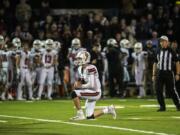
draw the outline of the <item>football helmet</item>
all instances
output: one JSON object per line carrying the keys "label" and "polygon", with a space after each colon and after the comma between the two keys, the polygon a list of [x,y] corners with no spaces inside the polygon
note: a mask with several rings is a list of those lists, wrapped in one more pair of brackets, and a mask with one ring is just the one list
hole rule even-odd
{"label": "football helmet", "polygon": [[43,43],[39,40],[37,39],[33,41],[33,48],[37,50],[39,50],[41,48],[42,44]]}
{"label": "football helmet", "polygon": [[81,43],[80,39],[76,38],[74,38],[71,43],[71,47],[77,49],[81,47]]}
{"label": "football helmet", "polygon": [[4,38],[1,34],[0,36],[0,43],[1,45],[4,44],[5,40],[4,42]]}
{"label": "football helmet", "polygon": [[15,46],[18,48],[22,47],[21,46],[21,42],[20,38],[16,37],[14,38],[13,38],[12,42],[14,45]]}
{"label": "football helmet", "polygon": [[77,62],[75,64],[79,66],[86,64],[88,64],[90,61],[90,57],[91,59],[90,53],[86,51],[81,51],[77,53],[75,62]]}
{"label": "football helmet", "polygon": [[4,38],[1,34],[0,37],[0,49],[2,49],[4,44],[5,43]]}
{"label": "football helmet", "polygon": [[109,46],[114,47],[118,47],[117,42],[114,38],[111,38],[107,40],[107,46],[108,46],[111,47]]}
{"label": "football helmet", "polygon": [[58,41],[54,41],[54,49],[59,49],[57,50],[61,49],[61,43]]}
{"label": "football helmet", "polygon": [[126,49],[130,48],[130,44],[129,40],[125,39],[122,39],[120,42],[120,46],[123,48],[128,48]]}
{"label": "football helmet", "polygon": [[53,49],[54,43],[55,42],[51,39],[47,39],[45,42],[45,46],[46,50],[50,50]]}
{"label": "football helmet", "polygon": [[143,48],[143,46],[141,42],[137,42],[137,44],[136,42],[134,46],[134,50],[137,54],[138,53],[142,52]]}
{"label": "football helmet", "polygon": [[151,40],[147,40],[146,43],[146,45],[152,45],[153,44]]}

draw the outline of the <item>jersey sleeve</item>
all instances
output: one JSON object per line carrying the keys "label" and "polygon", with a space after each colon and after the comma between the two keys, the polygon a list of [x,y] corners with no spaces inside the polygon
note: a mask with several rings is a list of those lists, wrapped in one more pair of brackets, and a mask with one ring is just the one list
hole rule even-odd
{"label": "jersey sleeve", "polygon": [[97,70],[95,66],[94,65],[90,65],[89,67],[88,65],[87,71],[87,75],[88,77],[86,81],[86,84],[82,84],[82,88],[94,89],[95,88],[95,84],[94,79],[95,81],[95,77],[97,74]]}
{"label": "jersey sleeve", "polygon": [[97,68],[95,66],[91,66],[91,67],[87,69],[87,74],[89,75],[93,75],[97,74]]}

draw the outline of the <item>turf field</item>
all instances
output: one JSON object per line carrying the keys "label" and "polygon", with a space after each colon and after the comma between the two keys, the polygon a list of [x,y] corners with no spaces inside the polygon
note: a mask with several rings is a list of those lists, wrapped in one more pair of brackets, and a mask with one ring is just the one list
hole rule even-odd
{"label": "turf field", "polygon": [[0,102],[0,135],[142,135],[150,134],[161,135],[168,135],[172,134],[176,135],[180,134],[180,112],[177,112],[171,101],[172,100],[166,100],[167,106],[167,112],[156,112],[157,108],[157,104],[156,100],[142,99],[108,99],[106,100],[102,100],[97,102],[97,107],[102,107],[107,105],[114,104],[117,109],[116,109],[118,116],[116,120],[113,120],[111,115],[105,115],[95,120],[73,121],[69,121],[70,117],[74,116],[75,110],[72,104],[71,100],[35,101],[31,102],[25,101],[10,101]]}

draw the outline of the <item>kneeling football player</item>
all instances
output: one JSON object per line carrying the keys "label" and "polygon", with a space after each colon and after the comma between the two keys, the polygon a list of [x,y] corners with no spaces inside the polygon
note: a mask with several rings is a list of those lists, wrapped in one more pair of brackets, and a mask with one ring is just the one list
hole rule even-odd
{"label": "kneeling football player", "polygon": [[[101,87],[99,79],[98,72],[95,66],[90,64],[89,65],[90,59],[90,54],[86,51],[80,51],[76,56],[76,61],[75,61],[78,66],[78,73],[79,77],[78,81],[75,82],[74,87],[75,88],[73,92],[72,93],[72,98],[75,106],[77,110],[77,115],[69,120],[77,120],[90,119],[94,119],[104,114],[111,114],[115,120],[116,118],[116,113],[115,109],[113,105],[108,106],[103,109],[95,111],[95,107],[96,101],[100,99],[101,95]],[[86,99],[85,106],[85,112],[86,116],[85,116],[80,104],[80,98]]]}

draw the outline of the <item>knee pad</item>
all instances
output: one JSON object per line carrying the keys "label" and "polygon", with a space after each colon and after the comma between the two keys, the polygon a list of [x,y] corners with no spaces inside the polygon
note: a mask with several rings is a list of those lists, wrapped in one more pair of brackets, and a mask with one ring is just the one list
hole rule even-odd
{"label": "knee pad", "polygon": [[88,119],[95,119],[94,114],[93,114],[90,116],[85,117]]}
{"label": "knee pad", "polygon": [[76,98],[77,96],[76,92],[74,91],[72,91],[71,95],[72,99]]}

